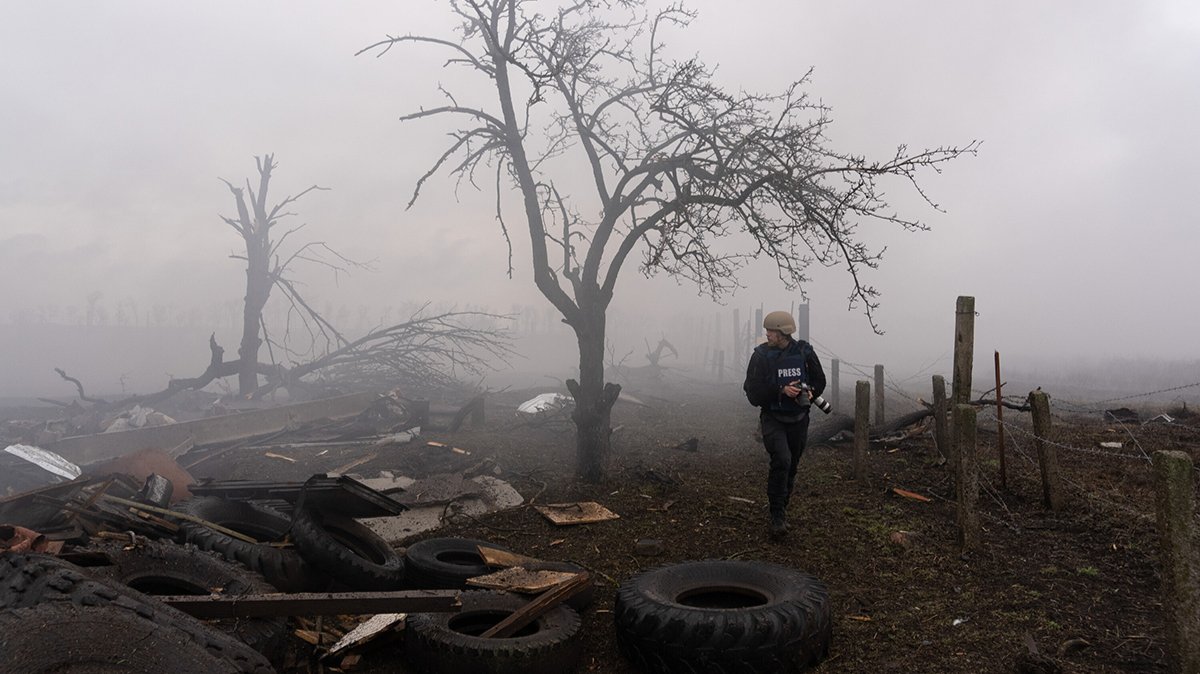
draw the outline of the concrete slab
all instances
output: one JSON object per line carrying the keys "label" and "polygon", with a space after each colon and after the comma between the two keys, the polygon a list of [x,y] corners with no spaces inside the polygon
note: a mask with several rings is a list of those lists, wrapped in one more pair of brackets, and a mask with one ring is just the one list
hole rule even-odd
{"label": "concrete slab", "polygon": [[521,505],[525,500],[508,482],[489,476],[479,476],[464,482],[478,488],[477,494],[454,499],[442,504],[414,507],[396,516],[359,519],[362,523],[393,545],[400,544],[421,533],[439,529],[456,516],[467,515],[476,516]]}

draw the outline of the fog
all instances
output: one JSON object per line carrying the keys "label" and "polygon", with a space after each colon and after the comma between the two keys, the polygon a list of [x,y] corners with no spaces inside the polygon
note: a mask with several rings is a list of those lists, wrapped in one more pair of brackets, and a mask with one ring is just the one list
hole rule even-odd
{"label": "fog", "polygon": [[[430,179],[414,207],[405,209],[414,185],[446,146],[448,126],[436,121],[398,122],[400,115],[440,103],[439,84],[482,100],[486,83],[441,66],[444,54],[410,45],[378,58],[354,53],[389,34],[422,33],[451,37],[456,23],[444,2],[256,2],[161,3],[148,1],[8,3],[0,30],[0,287],[0,396],[71,394],[51,368],[64,367],[101,391],[154,391],[170,376],[195,376],[206,364],[210,331],[234,354],[245,279],[238,236],[219,218],[235,207],[223,177],[237,184],[255,175],[254,156],[276,153],[273,201],[316,184],[330,189],[308,194],[292,208],[308,239],[323,241],[374,269],[337,276],[315,267],[302,274],[307,296],[328,313],[361,330],[431,301],[435,306],[529,312],[544,333],[548,304],[533,287],[523,224],[513,228],[513,277],[486,180],[479,191],[443,175]],[[886,157],[901,143],[913,148],[983,141],[978,156],[959,159],[921,181],[939,212],[902,187],[888,193],[894,209],[932,227],[917,234],[871,224],[860,233],[873,248],[887,248],[881,267],[865,279],[882,291],[878,335],[859,310],[846,307],[851,281],[841,268],[814,269],[807,293],[814,341],[823,357],[886,364],[896,381],[949,372],[956,296],[975,296],[978,372],[997,350],[1033,384],[1078,374],[1091,389],[1138,391],[1200,381],[1195,261],[1200,241],[1190,198],[1200,180],[1195,157],[1200,156],[1200,5],[1188,2],[849,2],[693,0],[699,19],[666,37],[674,53],[718,64],[717,80],[732,87],[773,93],[814,68],[809,92],[833,108],[832,142],[843,151]],[[788,309],[804,298],[783,288],[768,260],[742,269],[740,290],[717,304],[686,284],[625,269],[613,303],[612,338],[617,357],[668,334],[680,342],[681,324],[756,309]],[[564,328],[552,325],[562,351],[528,353],[511,366],[537,377],[569,375],[572,343]]]}

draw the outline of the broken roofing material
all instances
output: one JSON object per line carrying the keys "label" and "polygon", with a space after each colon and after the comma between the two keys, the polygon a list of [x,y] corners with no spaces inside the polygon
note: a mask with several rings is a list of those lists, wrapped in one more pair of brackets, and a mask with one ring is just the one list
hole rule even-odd
{"label": "broken roofing material", "polygon": [[528,414],[537,414],[561,410],[573,404],[573,399],[569,396],[559,393],[543,393],[520,404],[517,408],[517,413]]}

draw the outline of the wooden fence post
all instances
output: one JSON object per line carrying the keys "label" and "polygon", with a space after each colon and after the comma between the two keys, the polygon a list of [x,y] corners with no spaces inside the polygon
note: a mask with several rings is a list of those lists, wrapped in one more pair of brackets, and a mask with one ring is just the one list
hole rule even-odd
{"label": "wooden fence post", "polygon": [[875,423],[879,426],[883,426],[885,421],[884,414],[884,366],[877,363],[874,367],[875,397]]}
{"label": "wooden fence post", "polygon": [[870,406],[870,382],[860,379],[856,384],[856,396],[853,455],[853,475],[856,480],[864,480],[866,473],[866,453],[869,441],[870,426],[869,422]]}
{"label": "wooden fence post", "polygon": [[840,392],[840,363],[839,359],[832,359],[831,364],[831,370],[830,387],[832,395],[828,398],[832,406],[832,411],[841,413]]}
{"label": "wooden fence post", "polygon": [[1197,585],[1193,540],[1194,496],[1193,462],[1189,454],[1179,451],[1156,451],[1153,456],[1153,466],[1156,495],[1157,527],[1160,541],[1163,605],[1167,620],[1168,656],[1170,671],[1182,674],[1200,672],[1200,590]]}
{"label": "wooden fence post", "polygon": [[949,439],[948,412],[945,379],[942,375],[933,375],[932,380],[935,426],[934,426],[936,446],[943,457],[949,460],[951,452]]}
{"label": "wooden fence post", "polygon": [[1033,428],[1042,476],[1043,496],[1043,505],[1052,511],[1058,511],[1062,505],[1062,499],[1056,448],[1049,440],[1051,428],[1051,419],[1048,394],[1037,389],[1029,394],[1029,400],[1033,421]]}
{"label": "wooden fence post", "polygon": [[981,528],[977,505],[979,490],[979,474],[977,458],[977,414],[974,406],[963,404],[955,405],[954,414],[959,458],[956,478],[958,538],[962,551],[966,552],[979,549],[981,539]]}
{"label": "wooden fence post", "polygon": [[742,325],[740,319],[740,312],[737,308],[733,309],[732,332],[732,347],[730,351],[730,355],[731,361],[735,360],[739,357],[741,350],[741,345]]}
{"label": "wooden fence post", "polygon": [[717,353],[717,379],[718,383],[723,383],[725,376],[725,351],[720,349]]}
{"label": "wooden fence post", "polygon": [[[972,383],[975,302],[973,296],[958,296],[956,303],[956,314],[953,371],[952,388],[950,394],[953,405],[969,403]],[[950,460],[953,467],[957,470],[957,454],[955,448],[957,433],[952,430],[950,439],[951,453]]]}
{"label": "wooden fence post", "polygon": [[1002,490],[1007,490],[1007,477],[1006,456],[1004,440],[1002,388],[1000,365],[1000,353],[995,350],[995,374],[996,386],[995,390],[996,396],[997,434],[997,450],[999,457],[1000,479],[1000,486]]}

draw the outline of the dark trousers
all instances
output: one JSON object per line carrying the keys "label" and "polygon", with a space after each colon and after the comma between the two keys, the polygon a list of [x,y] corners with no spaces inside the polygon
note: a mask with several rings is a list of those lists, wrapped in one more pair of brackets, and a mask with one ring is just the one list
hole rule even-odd
{"label": "dark trousers", "polygon": [[772,516],[784,516],[793,487],[799,461],[805,448],[809,421],[808,415],[804,414],[798,421],[789,423],[781,421],[768,412],[764,412],[760,418],[763,441],[769,457],[769,470],[767,486],[767,493],[770,512]]}

